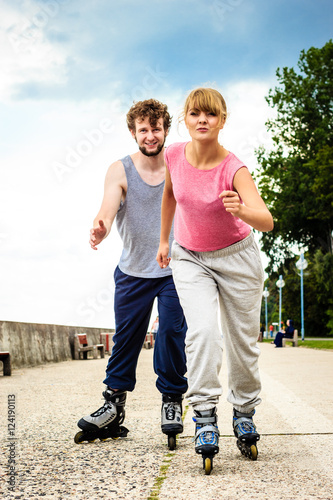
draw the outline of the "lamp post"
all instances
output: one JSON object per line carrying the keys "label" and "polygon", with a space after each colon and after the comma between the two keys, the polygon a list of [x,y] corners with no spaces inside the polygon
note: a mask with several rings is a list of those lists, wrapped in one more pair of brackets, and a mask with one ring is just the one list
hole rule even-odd
{"label": "lamp post", "polygon": [[279,325],[278,330],[279,332],[281,328],[282,304],[282,289],[285,285],[285,283],[283,279],[281,274],[279,277],[279,279],[276,283],[276,285],[279,289]]}
{"label": "lamp post", "polygon": [[267,299],[269,295],[269,293],[267,289],[267,287],[265,287],[265,289],[263,293],[263,295],[265,299],[265,322],[266,338],[268,338],[268,327],[267,310]]}
{"label": "lamp post", "polygon": [[308,264],[304,256],[303,252],[301,252],[300,258],[296,263],[296,267],[300,270],[301,284],[301,333],[302,341],[304,341],[304,306],[303,285],[303,270],[307,268]]}

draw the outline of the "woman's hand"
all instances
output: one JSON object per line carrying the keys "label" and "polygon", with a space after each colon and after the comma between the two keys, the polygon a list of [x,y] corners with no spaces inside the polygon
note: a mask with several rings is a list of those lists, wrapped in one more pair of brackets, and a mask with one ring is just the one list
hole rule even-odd
{"label": "woman's hand", "polygon": [[233,181],[233,186],[234,190],[223,190],[219,196],[222,200],[226,211],[242,220],[256,230],[264,232],[273,230],[274,225],[273,218],[266,206],[265,203],[259,194],[255,184],[250,173],[246,167],[241,167],[235,174]]}
{"label": "woman's hand", "polygon": [[219,196],[219,198],[221,198],[225,208],[227,212],[231,213],[231,215],[236,216],[238,216],[239,212],[241,209],[242,205],[239,196],[237,192],[233,191],[223,190]]}

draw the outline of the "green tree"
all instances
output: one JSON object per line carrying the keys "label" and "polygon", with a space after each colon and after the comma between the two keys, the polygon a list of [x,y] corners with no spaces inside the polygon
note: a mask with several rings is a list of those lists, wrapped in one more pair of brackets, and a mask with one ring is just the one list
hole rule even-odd
{"label": "green tree", "polygon": [[260,167],[257,176],[260,191],[274,218],[275,224],[273,231],[262,234],[262,247],[270,260],[269,269],[278,268],[284,262],[292,257],[292,246],[296,245],[307,248],[312,255],[320,248],[324,254],[332,252],[333,206],[333,168],[333,44],[331,39],[321,48],[311,48],[306,52],[302,50],[298,63],[298,72],[293,68],[278,69],[276,75],[280,85],[268,93],[267,102],[276,112],[276,117],[265,124],[272,135],[274,146],[269,152],[262,148],[257,149],[257,156]]}
{"label": "green tree", "polygon": [[[328,253],[324,254],[319,248],[312,257],[308,252],[305,256],[308,262],[308,266],[304,273],[304,309],[305,337],[311,337],[333,335],[333,255]],[[300,281],[299,271],[296,267],[296,262],[300,257],[294,257],[286,260],[280,268],[279,272],[273,272],[265,283],[270,294],[268,298],[268,323],[277,322],[279,313],[279,291],[275,284],[281,272],[286,285],[282,288],[282,319],[285,324],[287,319],[293,319],[295,327],[301,334],[301,314]],[[263,299],[261,313],[261,322],[265,325],[265,316],[264,301]]]}
{"label": "green tree", "polygon": [[[333,255],[328,253],[324,254],[321,250],[317,250],[313,258],[312,274],[315,285],[315,295],[311,299],[317,308],[316,314],[321,318],[316,318],[316,323],[321,330],[321,334],[333,336]],[[315,335],[320,335],[320,333],[316,333]],[[323,325],[322,327],[318,325]]]}

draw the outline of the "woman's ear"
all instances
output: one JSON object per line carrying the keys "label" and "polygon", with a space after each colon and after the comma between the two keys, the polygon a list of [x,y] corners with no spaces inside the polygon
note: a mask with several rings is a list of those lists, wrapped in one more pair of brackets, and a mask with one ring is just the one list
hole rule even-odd
{"label": "woman's ear", "polygon": [[220,130],[221,130],[223,129],[226,122],[226,117],[224,114],[222,121],[220,125]]}

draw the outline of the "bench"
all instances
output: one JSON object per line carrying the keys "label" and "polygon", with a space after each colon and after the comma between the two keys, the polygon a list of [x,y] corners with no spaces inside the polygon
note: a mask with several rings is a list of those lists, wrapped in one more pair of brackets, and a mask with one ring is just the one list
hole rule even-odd
{"label": "bench", "polygon": [[81,359],[81,354],[83,359],[88,359],[88,352],[93,352],[93,359],[97,359],[99,351],[101,358],[105,358],[105,348],[104,344],[97,344],[93,345],[88,343],[87,335],[84,333],[80,334],[75,334],[74,339],[74,359]]}
{"label": "bench", "polygon": [[0,359],[3,363],[3,375],[6,376],[11,376],[11,364],[10,355],[9,351],[0,351]]}
{"label": "bench", "polygon": [[283,337],[282,342],[282,347],[284,347],[286,346],[286,342],[291,342],[293,344],[293,348],[294,346],[297,347],[298,345],[298,330],[296,329],[295,328],[293,338],[287,338]]}
{"label": "bench", "polygon": [[106,332],[102,332],[101,334],[100,332],[100,341],[105,347],[105,353],[106,353],[110,354],[112,350],[113,340],[113,333]]}
{"label": "bench", "polygon": [[144,348],[149,349],[153,347],[154,345],[154,337],[152,333],[148,332],[145,338],[145,340],[143,346]]}

